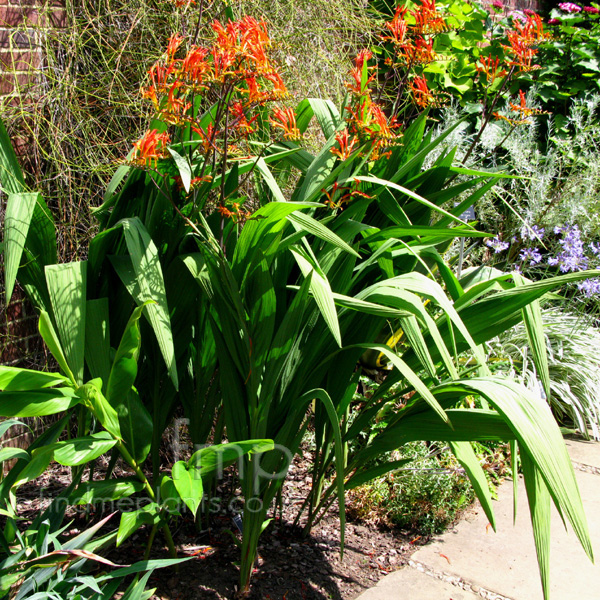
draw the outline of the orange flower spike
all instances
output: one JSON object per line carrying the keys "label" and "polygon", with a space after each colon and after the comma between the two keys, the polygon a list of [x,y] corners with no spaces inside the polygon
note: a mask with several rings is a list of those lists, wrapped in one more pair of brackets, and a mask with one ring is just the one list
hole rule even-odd
{"label": "orange flower spike", "polygon": [[340,149],[333,147],[330,150],[331,153],[339,157],[343,161],[349,158],[353,152],[358,140],[354,135],[351,139],[347,127],[342,132],[338,132],[335,137]]}
{"label": "orange flower spike", "polygon": [[152,85],[147,88],[141,88],[141,92],[142,98],[151,100],[156,110],[158,111],[160,106],[156,90],[156,88]]}
{"label": "orange flower spike", "polygon": [[206,57],[208,54],[208,50],[201,47],[194,47],[189,52],[185,58],[181,61],[181,73],[185,79],[197,85],[202,85],[204,79],[211,71],[211,65],[206,61]]}
{"label": "orange flower spike", "polygon": [[166,91],[167,84],[170,73],[171,75],[171,70],[167,67],[159,62],[156,62],[151,68],[148,73],[153,84],[157,92],[162,93]]}
{"label": "orange flower spike", "polygon": [[415,77],[410,84],[410,88],[412,92],[415,104],[424,109],[431,105],[435,102],[435,97],[428,88],[427,81],[424,77]]}
{"label": "orange flower spike", "polygon": [[282,99],[288,96],[288,91],[285,85],[281,76],[275,71],[270,71],[272,72],[262,74],[264,75],[262,76],[273,84],[273,88],[269,95],[269,99]]}
{"label": "orange flower spike", "polygon": [[376,127],[376,129],[371,128],[370,132],[377,137],[389,139],[396,137],[392,130],[392,129],[398,126],[395,122],[389,123],[386,116],[381,107],[373,103],[370,107],[370,113],[371,121]]}
{"label": "orange flower spike", "polygon": [[390,32],[392,36],[383,36],[383,40],[389,40],[397,44],[402,44],[405,40],[407,29],[407,23],[405,18],[407,7],[397,6],[393,19],[389,22],[385,23],[386,27]]}
{"label": "orange flower spike", "polygon": [[476,68],[479,73],[484,73],[489,82],[493,83],[496,78],[504,77],[507,73],[507,70],[499,68],[500,62],[499,57],[494,57],[490,55],[486,58],[480,58]]}
{"label": "orange flower spike", "polygon": [[280,109],[276,107],[273,110],[273,115],[269,120],[272,126],[283,130],[285,139],[292,140],[296,140],[301,139],[302,135],[298,128],[297,129],[295,112],[290,108]]}
{"label": "orange flower spike", "polygon": [[233,119],[231,126],[242,133],[242,135],[247,135],[254,132],[255,130],[251,125],[257,118],[257,114],[248,121],[241,102],[235,102],[230,109]]}
{"label": "orange flower spike", "polygon": [[172,61],[177,51],[180,47],[184,40],[184,38],[179,34],[173,34],[169,40],[166,51],[166,54],[169,61]]}
{"label": "orange flower spike", "polygon": [[271,68],[266,53],[266,48],[271,44],[270,40],[264,20],[258,21],[252,17],[246,16],[240,20],[238,24],[240,39],[239,45],[241,52],[247,55],[255,64],[256,69],[260,71],[268,70]]}
{"label": "orange flower spike", "polygon": [[182,122],[184,114],[191,106],[190,102],[186,102],[182,99],[177,97],[176,93],[179,88],[183,86],[183,82],[177,81],[174,82],[169,90],[165,111],[161,115],[166,122],[177,125]]}
{"label": "orange flower spike", "polygon": [[374,80],[375,75],[368,76],[364,89],[363,88],[362,79],[363,71],[365,63],[373,57],[372,53],[366,49],[362,49],[357,55],[355,59],[355,65],[350,72],[353,82],[345,85],[354,94],[359,96],[362,95],[367,94],[371,91],[368,87],[369,83]]}
{"label": "orange flower spike", "polygon": [[442,32],[446,30],[446,24],[443,18],[439,15],[435,4],[435,0],[421,0],[422,2],[421,7],[411,12],[411,15],[414,17],[416,22],[414,28],[415,31],[420,34],[432,34]]}
{"label": "orange flower spike", "polygon": [[168,133],[164,132],[159,134],[157,130],[153,129],[146,132],[138,141],[134,143],[134,162],[143,165],[150,166],[159,159],[165,157],[166,148],[170,141]]}

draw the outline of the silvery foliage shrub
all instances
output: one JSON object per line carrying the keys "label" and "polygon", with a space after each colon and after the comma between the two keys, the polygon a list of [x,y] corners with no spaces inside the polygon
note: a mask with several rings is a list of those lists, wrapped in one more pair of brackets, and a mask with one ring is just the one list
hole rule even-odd
{"label": "silvery foliage shrub", "polygon": [[[572,426],[596,440],[600,440],[600,398],[597,393],[600,388],[600,330],[578,313],[570,313],[556,307],[543,310],[543,320],[548,354],[551,394],[549,402],[558,420],[568,426]],[[527,335],[524,325],[519,324],[487,344],[490,357],[499,370],[503,371],[525,384],[530,389],[542,394],[542,390],[528,346]]]}

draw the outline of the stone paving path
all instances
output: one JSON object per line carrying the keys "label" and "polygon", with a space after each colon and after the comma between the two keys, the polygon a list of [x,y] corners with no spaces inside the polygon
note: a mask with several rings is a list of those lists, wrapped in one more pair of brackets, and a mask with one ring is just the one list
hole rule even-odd
{"label": "stone paving path", "polygon": [[[408,566],[385,577],[374,587],[359,596],[357,600],[470,600],[483,598],[487,600],[543,600],[526,496],[523,482],[519,480],[517,517],[513,527],[513,484],[509,481],[500,486],[494,508],[497,521],[497,534],[492,530],[483,511],[479,506],[467,512],[455,528],[438,537],[415,553]],[[567,440],[567,446],[573,463],[584,505],[597,564],[591,564],[571,530],[567,532],[555,509],[552,516],[550,567],[551,579],[551,600],[600,600],[600,443]]]}

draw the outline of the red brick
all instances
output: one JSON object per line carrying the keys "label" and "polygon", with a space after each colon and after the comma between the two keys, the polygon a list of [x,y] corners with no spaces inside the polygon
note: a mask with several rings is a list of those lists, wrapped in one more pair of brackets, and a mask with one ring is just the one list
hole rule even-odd
{"label": "red brick", "polygon": [[27,74],[18,74],[4,73],[0,75],[0,95],[5,95],[13,93],[15,90],[22,91],[35,81],[35,77]]}
{"label": "red brick", "polygon": [[67,14],[65,10],[56,10],[56,9],[49,12],[48,17],[48,26],[56,28],[67,28]]}
{"label": "red brick", "polygon": [[13,71],[27,71],[39,69],[41,62],[41,51],[27,51],[23,52],[13,51],[0,52],[0,70]]}
{"label": "red brick", "polygon": [[24,23],[34,25],[38,24],[40,15],[37,9],[33,7],[7,6],[5,7],[0,7],[0,26],[5,27],[16,27]]}

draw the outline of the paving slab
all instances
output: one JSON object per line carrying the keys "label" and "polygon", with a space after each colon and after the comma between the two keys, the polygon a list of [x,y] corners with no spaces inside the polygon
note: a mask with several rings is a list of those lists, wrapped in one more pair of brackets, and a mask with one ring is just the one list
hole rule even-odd
{"label": "paving slab", "polygon": [[[498,501],[493,503],[498,530],[495,534],[479,504],[467,512],[455,528],[436,538],[413,555],[409,566],[386,577],[374,588],[360,596],[358,600],[415,600],[470,599],[473,594],[480,598],[506,600],[543,600],[541,584],[524,484],[519,479],[517,516],[513,527],[513,502],[512,481],[507,481],[498,488]],[[577,469],[575,473],[579,486],[587,519],[594,552],[598,562],[596,566],[588,559],[572,531],[567,532],[556,510],[552,508],[550,562],[550,600],[600,600],[600,475],[597,470],[591,472]],[[567,443],[573,462],[600,467],[600,443],[571,441]],[[426,586],[451,585],[453,593],[447,597],[445,589],[429,591]],[[426,583],[424,576],[432,581]]]}
{"label": "paving slab", "polygon": [[567,439],[565,441],[570,456],[573,462],[600,468],[600,443],[591,441],[587,441]]}
{"label": "paving slab", "polygon": [[360,595],[359,600],[426,600],[481,600],[480,596],[456,586],[450,583],[431,576],[410,567],[405,567],[379,580],[377,585]]}

